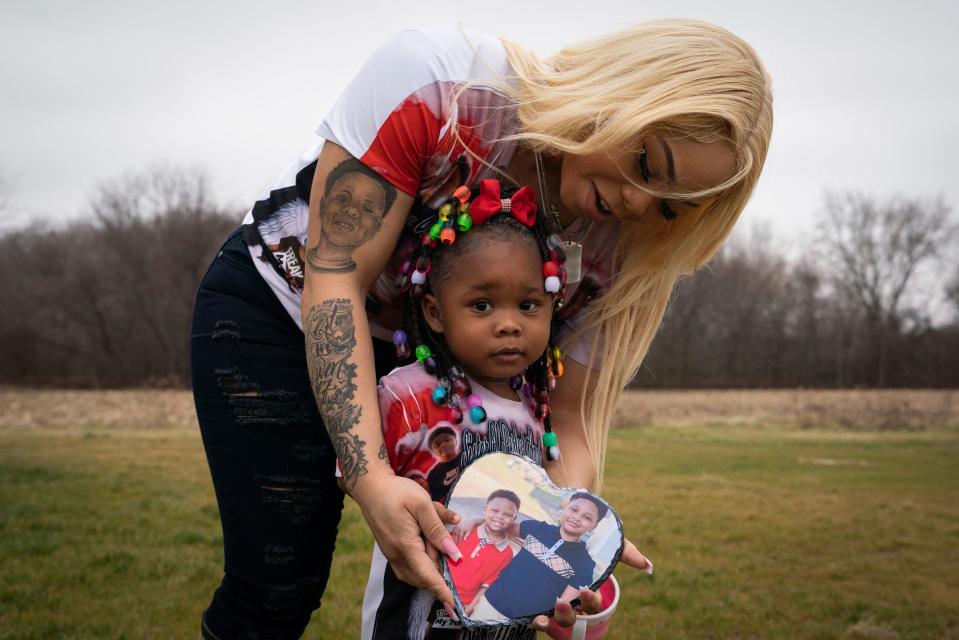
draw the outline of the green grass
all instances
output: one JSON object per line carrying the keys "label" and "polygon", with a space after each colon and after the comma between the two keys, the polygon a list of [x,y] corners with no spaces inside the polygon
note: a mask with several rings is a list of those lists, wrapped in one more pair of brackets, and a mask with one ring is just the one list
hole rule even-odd
{"label": "green grass", "polygon": [[[959,630],[959,432],[943,431],[902,434],[793,431],[768,429],[650,428],[618,430],[612,434],[606,495],[624,519],[628,536],[657,563],[655,580],[625,568],[617,570],[624,594],[611,638],[953,638]],[[47,431],[14,429],[0,432],[0,639],[89,638],[196,638],[198,618],[221,574],[222,539],[199,436],[186,430]],[[356,507],[350,504],[344,516],[330,588],[305,638],[355,637],[371,541]]]}

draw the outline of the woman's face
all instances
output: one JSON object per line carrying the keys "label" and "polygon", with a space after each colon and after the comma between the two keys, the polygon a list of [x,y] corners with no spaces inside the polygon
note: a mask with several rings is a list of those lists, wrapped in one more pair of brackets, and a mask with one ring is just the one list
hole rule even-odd
{"label": "woman's face", "polygon": [[561,165],[560,202],[567,215],[598,220],[615,218],[636,220],[652,216],[659,217],[670,212],[680,216],[703,204],[702,200],[663,200],[635,186],[630,181],[661,191],[693,192],[714,187],[728,180],[735,172],[735,158],[731,146],[723,142],[705,144],[686,139],[650,135],[642,138],[633,147],[585,155],[565,154]]}

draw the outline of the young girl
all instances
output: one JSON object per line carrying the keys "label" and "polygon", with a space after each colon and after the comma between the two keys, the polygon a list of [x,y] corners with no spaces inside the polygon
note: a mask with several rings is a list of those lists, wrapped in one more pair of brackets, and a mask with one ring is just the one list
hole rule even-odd
{"label": "young girl", "polygon": [[[545,221],[537,216],[532,189],[502,190],[497,180],[484,180],[475,198],[463,186],[439,210],[436,223],[418,240],[406,262],[399,269],[397,285],[406,292],[403,329],[394,334],[394,344],[401,361],[415,355],[415,361],[382,377],[378,389],[385,447],[381,452],[397,474],[416,479],[425,478],[433,500],[442,501],[463,468],[487,452],[502,451],[523,455],[541,464],[544,458],[559,459],[559,446],[550,427],[549,392],[562,374],[561,353],[551,341],[552,311],[561,302],[565,282],[564,257],[557,237],[549,237]],[[363,638],[431,638],[460,633],[453,612],[445,612],[428,591],[419,597],[415,589],[397,579],[377,546],[363,607]],[[515,637],[533,637],[529,626],[515,629]]]}
{"label": "young girl", "polygon": [[[403,327],[393,338],[399,360],[416,359],[381,378],[378,388],[384,440],[381,458],[387,458],[397,474],[426,483],[433,500],[442,502],[463,468],[482,455],[498,450],[523,455],[538,463],[560,459],[559,443],[551,430],[549,396],[563,372],[561,353],[552,341],[553,310],[562,305],[566,277],[560,239],[549,234],[546,221],[536,215],[535,195],[527,186],[515,191],[501,187],[497,180],[483,180],[475,198],[465,186],[439,208],[436,221],[415,243],[407,260],[399,267],[396,285],[406,292]],[[363,638],[424,638],[461,637],[455,613],[435,602],[430,591],[418,591],[397,578],[377,545],[374,550],[370,577],[363,605]],[[497,638],[532,638],[535,632],[527,624],[508,629],[496,629]],[[482,631],[472,631],[468,637],[484,638]]]}

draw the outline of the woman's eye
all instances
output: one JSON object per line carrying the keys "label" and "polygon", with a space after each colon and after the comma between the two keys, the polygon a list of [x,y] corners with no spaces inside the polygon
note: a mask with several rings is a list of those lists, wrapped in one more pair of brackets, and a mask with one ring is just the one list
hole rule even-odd
{"label": "woman's eye", "polygon": [[666,201],[662,201],[660,204],[661,213],[666,220],[672,220],[676,218],[677,214],[670,206]]}
{"label": "woman's eye", "polygon": [[648,183],[651,179],[651,173],[649,168],[647,148],[646,144],[644,143],[638,155],[638,165],[640,174],[644,181]]}
{"label": "woman's eye", "polygon": [[487,301],[482,300],[473,302],[471,306],[475,310],[479,312],[487,312],[492,309],[492,305]]}

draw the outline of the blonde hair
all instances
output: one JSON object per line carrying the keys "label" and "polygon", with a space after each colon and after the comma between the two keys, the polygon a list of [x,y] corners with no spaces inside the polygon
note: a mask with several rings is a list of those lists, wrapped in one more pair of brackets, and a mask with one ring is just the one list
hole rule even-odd
{"label": "blonde hair", "polygon": [[609,426],[622,390],[637,372],[660,323],[676,280],[703,266],[724,242],[754,189],[765,160],[772,129],[771,81],[754,50],[734,34],[712,24],[688,20],[664,20],[647,23],[565,48],[545,61],[515,44],[503,41],[516,78],[511,92],[515,98],[519,128],[511,138],[545,154],[590,154],[633,145],[640,134],[658,133],[705,143],[720,141],[730,144],[736,155],[735,175],[720,185],[684,197],[716,196],[696,209],[686,209],[673,221],[660,220],[653,230],[625,222],[613,258],[613,279],[607,291],[589,307],[580,335],[590,332],[594,335],[588,382],[583,388],[582,414],[596,474],[594,488],[598,491],[602,483]]}

